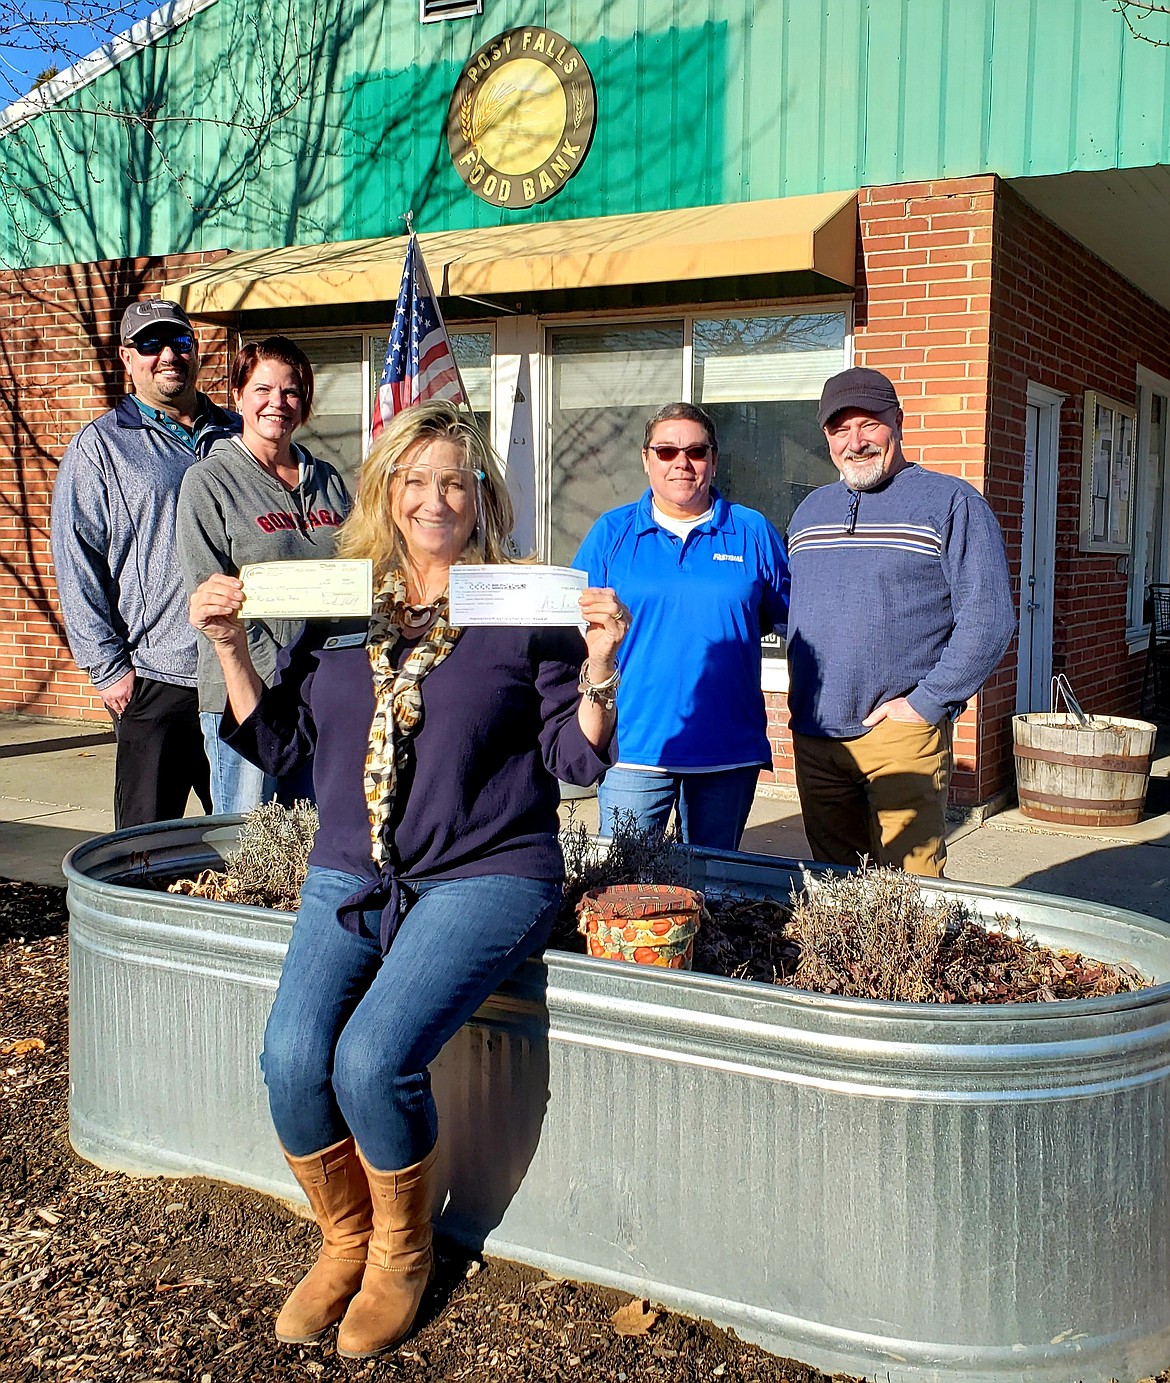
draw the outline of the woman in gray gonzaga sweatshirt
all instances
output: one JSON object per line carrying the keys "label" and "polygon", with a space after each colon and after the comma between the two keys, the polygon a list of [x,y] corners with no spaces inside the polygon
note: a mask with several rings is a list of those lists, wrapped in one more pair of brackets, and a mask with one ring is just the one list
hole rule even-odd
{"label": "woman in gray gonzaga sweatshirt", "polygon": [[[204,459],[190,468],[183,479],[178,504],[178,546],[188,593],[215,572],[236,576],[247,563],[332,557],[337,529],[350,510],[350,496],[337,470],[292,441],[294,431],[310,417],[314,386],[312,366],[302,350],[288,338],[275,336],[243,346],[233,363],[230,379],[233,400],[243,420],[242,435],[217,441]],[[277,782],[220,741],[218,730],[227,697],[218,660],[208,640],[201,634],[198,647],[198,692],[201,723],[210,766],[213,803],[216,813],[241,813],[276,796]],[[248,647],[258,674],[270,684],[279,651],[297,633],[299,621],[248,621]],[[283,799],[312,795],[308,780],[282,786]]]}

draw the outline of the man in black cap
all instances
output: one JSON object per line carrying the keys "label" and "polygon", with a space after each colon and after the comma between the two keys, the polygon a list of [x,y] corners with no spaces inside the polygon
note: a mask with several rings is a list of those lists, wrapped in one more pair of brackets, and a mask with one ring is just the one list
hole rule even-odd
{"label": "man in black cap", "polygon": [[199,357],[194,329],[184,310],[171,302],[155,299],[132,303],[121,318],[119,355],[133,384],[133,393],[83,428],[65,450],[52,496],[51,541],[58,591],[68,639],[76,663],[88,673],[113,719],[118,740],[115,775],[115,821],[117,828],[183,815],[191,789],[210,812],[209,773],[198,717],[196,686],[196,635],[190,626],[175,536],[176,503],[182,476],[217,438],[239,430],[239,420],[196,391]]}
{"label": "man in black cap", "polygon": [[841,480],[809,494],[793,516],[787,539],[792,583],[788,628],[789,694],[797,783],[811,855],[815,860],[854,866],[862,858],[940,877],[945,861],[945,806],[952,767],[952,722],[999,663],[1017,625],[1002,537],[996,519],[981,495],[965,482],[909,461],[902,450],[903,413],[893,383],[876,370],[855,367],[831,378],[824,387],[817,416]]}

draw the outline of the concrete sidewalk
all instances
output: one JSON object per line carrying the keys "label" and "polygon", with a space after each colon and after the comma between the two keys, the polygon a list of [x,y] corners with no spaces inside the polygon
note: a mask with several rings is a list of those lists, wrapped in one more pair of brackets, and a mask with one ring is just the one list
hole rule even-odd
{"label": "concrete sidewalk", "polygon": [[[1060,829],[1033,823],[1011,810],[980,824],[956,823],[949,835],[948,877],[959,880],[1032,889],[1131,909],[1170,921],[1170,736],[1162,735],[1150,787],[1147,816],[1135,827],[1101,831]],[[98,721],[70,722],[0,714],[0,877],[54,885],[63,881],[59,863],[68,850],[94,834],[112,831],[113,734]],[[759,793],[741,847],[747,851],[797,858],[806,857],[807,848],[795,795],[766,790]],[[588,797],[575,805],[579,818],[592,827],[596,822],[596,801]],[[194,801],[189,814],[199,814]]]}

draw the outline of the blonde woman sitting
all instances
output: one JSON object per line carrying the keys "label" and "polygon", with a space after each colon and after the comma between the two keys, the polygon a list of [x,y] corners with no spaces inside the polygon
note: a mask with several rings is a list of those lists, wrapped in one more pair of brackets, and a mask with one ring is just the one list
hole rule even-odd
{"label": "blonde woman sitting", "polygon": [[357,1360],[381,1354],[410,1330],[432,1268],[431,1219],[437,1122],[427,1069],[442,1047],[510,972],[544,944],[560,900],[563,865],[557,840],[558,779],[588,785],[604,770],[613,729],[615,656],[629,617],[612,589],[587,589],[579,602],[588,629],[453,628],[448,619],[448,573],[460,560],[504,561],[513,512],[492,456],[471,419],[443,402],[405,410],[380,436],[362,468],[354,511],[339,535],[338,556],[374,560],[376,599],[371,621],[313,622],[283,654],[273,687],[266,690],[248,661],[238,579],[213,575],[191,596],[191,622],[215,644],[229,694],[222,732],[229,743],[275,775],[286,775],[311,754],[321,824],[264,1043],[263,1064],[276,1133],[324,1233],[321,1256],[284,1305],[275,1327],[287,1344],[316,1340],[338,1319],[337,1353]]}

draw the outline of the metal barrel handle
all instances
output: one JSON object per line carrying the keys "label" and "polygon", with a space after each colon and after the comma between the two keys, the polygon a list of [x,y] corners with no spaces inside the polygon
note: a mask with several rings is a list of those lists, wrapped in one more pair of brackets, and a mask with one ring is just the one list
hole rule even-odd
{"label": "metal barrel handle", "polygon": [[1089,727],[1090,717],[1086,715],[1077,699],[1065,674],[1061,673],[1053,676],[1051,684],[1051,693],[1052,709],[1054,713],[1059,712],[1061,699],[1065,707],[1081,727]]}

